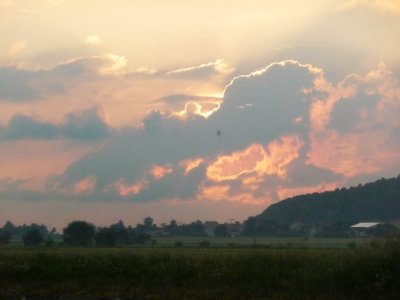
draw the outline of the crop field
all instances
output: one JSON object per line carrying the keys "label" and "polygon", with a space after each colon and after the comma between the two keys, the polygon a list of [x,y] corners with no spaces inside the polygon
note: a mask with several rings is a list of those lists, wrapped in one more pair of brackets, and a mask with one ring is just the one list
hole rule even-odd
{"label": "crop field", "polygon": [[357,247],[353,249],[275,248],[182,247],[178,248],[159,247],[135,248],[80,248],[28,249],[13,247],[0,249],[0,299],[94,299],[350,299],[376,298],[381,299],[395,299],[400,292],[400,248],[398,242],[389,245],[370,247]]}
{"label": "crop field", "polygon": [[204,244],[204,241],[210,247],[227,248],[225,247],[234,248],[253,247],[266,248],[316,248],[347,248],[352,245],[362,245],[366,244],[371,240],[362,238],[312,238],[288,237],[287,238],[281,237],[254,237],[239,236],[235,237],[162,237],[154,238],[153,246],[162,247],[176,247],[177,242],[181,242],[183,247],[198,247]]}

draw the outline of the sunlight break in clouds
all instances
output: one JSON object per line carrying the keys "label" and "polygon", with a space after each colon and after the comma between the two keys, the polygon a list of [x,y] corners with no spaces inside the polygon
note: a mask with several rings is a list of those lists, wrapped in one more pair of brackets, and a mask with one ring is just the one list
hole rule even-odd
{"label": "sunlight break in clouds", "polygon": [[202,104],[200,104],[197,102],[191,101],[186,103],[184,109],[180,111],[176,112],[173,113],[173,116],[177,116],[177,117],[182,119],[185,120],[189,119],[194,116],[201,116],[205,118],[209,117],[214,113],[219,110],[220,106],[220,102],[211,102],[207,104],[213,104],[213,107],[207,110],[204,109]]}
{"label": "sunlight break in clouds", "polygon": [[17,56],[18,55],[26,48],[27,42],[25,41],[17,41],[10,46],[8,50],[8,56],[13,57]]}
{"label": "sunlight break in clouds", "polygon": [[85,38],[85,43],[89,45],[98,45],[102,42],[101,41],[100,37],[96,34],[95,35],[91,35]]}

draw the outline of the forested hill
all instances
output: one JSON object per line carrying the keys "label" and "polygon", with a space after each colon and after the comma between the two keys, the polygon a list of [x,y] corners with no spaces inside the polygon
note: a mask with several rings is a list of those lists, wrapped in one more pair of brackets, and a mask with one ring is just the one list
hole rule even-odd
{"label": "forested hill", "polygon": [[270,206],[266,210],[256,217],[257,221],[269,220],[274,221],[280,224],[290,224],[295,222],[306,223],[334,223],[338,222],[347,223],[354,223],[364,221],[379,221],[400,220],[400,174],[398,177],[389,179],[380,179],[375,182],[362,185],[355,187],[338,189],[333,191],[309,194],[292,197]]}

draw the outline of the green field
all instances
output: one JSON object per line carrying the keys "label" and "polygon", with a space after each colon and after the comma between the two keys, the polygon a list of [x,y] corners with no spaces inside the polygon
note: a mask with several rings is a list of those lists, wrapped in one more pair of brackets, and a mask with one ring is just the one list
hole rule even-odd
{"label": "green field", "polygon": [[[169,237],[156,237],[152,238],[152,242],[141,245],[131,245],[126,247],[139,247],[143,248],[154,247],[175,247],[176,242],[182,242],[182,247],[187,248],[199,247],[202,242],[207,241],[210,248],[252,248],[256,247],[263,248],[326,248],[348,248],[350,244],[355,244],[361,246],[369,243],[371,239],[363,238],[306,238],[308,239],[297,237],[249,237],[245,236],[227,237],[213,237],[207,236],[203,237],[171,236]],[[18,237],[14,237],[10,242],[10,247],[22,247],[23,243],[22,238]],[[55,244],[60,244],[63,239],[55,240]]]}
{"label": "green field", "polygon": [[0,249],[0,299],[20,299],[24,296],[28,299],[350,299],[362,299],[375,297],[379,299],[395,299],[400,292],[400,251],[399,242],[351,249],[281,248],[258,248],[188,247],[176,248],[155,246],[134,248],[80,248],[26,249],[19,247],[11,247]]}
{"label": "green field", "polygon": [[177,241],[181,241],[184,247],[198,247],[201,242],[208,241],[209,243],[209,247],[236,248],[250,247],[271,248],[341,248],[347,248],[352,244],[363,245],[369,243],[370,239],[356,238],[312,238],[308,239],[296,237],[291,238],[291,237],[286,238],[280,237],[254,237],[239,236],[235,237],[164,237],[154,238],[155,244],[158,247],[173,247]]}

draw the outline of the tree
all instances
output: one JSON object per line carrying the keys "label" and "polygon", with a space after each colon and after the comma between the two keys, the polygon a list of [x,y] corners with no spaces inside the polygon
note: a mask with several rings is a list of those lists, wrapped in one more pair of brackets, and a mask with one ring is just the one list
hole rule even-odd
{"label": "tree", "polygon": [[92,224],[85,221],[74,221],[69,223],[67,227],[63,229],[63,239],[66,245],[73,246],[88,246],[92,245],[94,239],[95,233],[95,226]]}
{"label": "tree", "polygon": [[193,222],[189,224],[183,224],[177,228],[177,234],[183,236],[205,236],[204,227],[202,222],[198,220],[195,222]]}
{"label": "tree", "polygon": [[114,230],[116,232],[117,236],[117,244],[129,244],[133,242],[130,239],[130,234],[132,230],[132,228],[130,227],[126,227],[122,220],[120,220],[120,221],[116,223],[109,226],[109,228]]}
{"label": "tree", "polygon": [[156,228],[156,224],[155,226],[154,221],[151,217],[147,217],[143,219],[143,224],[137,224],[136,229],[136,231],[143,233],[154,231]]}
{"label": "tree", "polygon": [[277,223],[274,220],[262,219],[257,226],[257,233],[261,235],[273,236],[277,234],[279,227]]}
{"label": "tree", "polygon": [[254,217],[249,217],[244,223],[244,227],[243,234],[245,235],[249,235],[251,236],[256,235],[257,231],[256,230],[256,218]]}
{"label": "tree", "polygon": [[118,234],[113,228],[109,228],[105,227],[99,229],[95,236],[96,245],[101,246],[111,247],[116,246],[118,239]]}
{"label": "tree", "polygon": [[214,228],[213,232],[216,237],[226,237],[230,236],[230,233],[228,227],[224,224],[219,224]]}
{"label": "tree", "polygon": [[31,229],[26,232],[23,237],[23,241],[25,246],[35,246],[39,245],[44,242],[44,238],[40,231],[37,229]]}
{"label": "tree", "polygon": [[132,238],[132,242],[138,244],[144,244],[150,241],[151,240],[151,236],[148,234],[141,232],[133,232]]}
{"label": "tree", "polygon": [[9,231],[0,229],[0,246],[3,245],[7,245],[9,242],[11,238],[11,233],[10,235]]}
{"label": "tree", "polygon": [[169,225],[166,226],[166,230],[171,234],[173,235],[177,234],[178,225],[176,221],[176,219],[175,221],[174,219],[170,221]]}
{"label": "tree", "polygon": [[9,232],[11,234],[15,231],[17,227],[10,221],[8,220],[3,227],[3,230]]}
{"label": "tree", "polygon": [[144,226],[149,229],[153,228],[153,224],[154,220],[150,217],[146,217],[143,222]]}

